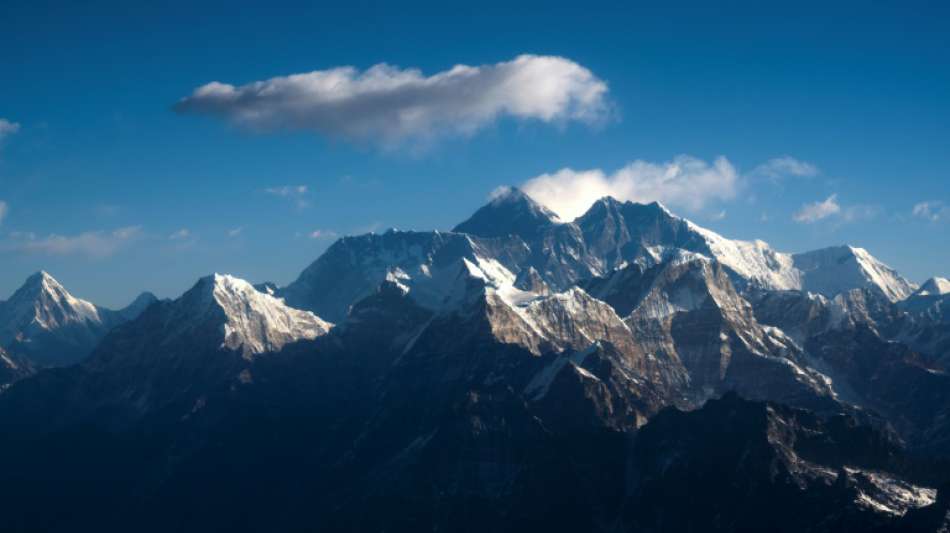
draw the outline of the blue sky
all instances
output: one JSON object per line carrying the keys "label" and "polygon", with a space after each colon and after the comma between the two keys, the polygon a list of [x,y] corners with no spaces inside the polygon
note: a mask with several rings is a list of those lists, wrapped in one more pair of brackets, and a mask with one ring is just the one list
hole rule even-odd
{"label": "blue sky", "polygon": [[[675,211],[729,237],[766,240],[779,250],[795,252],[844,242],[862,246],[913,280],[950,273],[950,12],[944,3],[730,4],[717,7],[686,3],[665,7],[501,3],[454,8],[353,3],[344,9],[279,3],[168,3],[149,7],[123,3],[3,2],[0,13],[0,228],[0,298],[8,296],[31,272],[46,268],[76,294],[108,306],[122,306],[143,289],[175,297],[208,272],[227,272],[256,281],[289,282],[339,235],[386,229],[448,229],[474,211],[500,184],[529,185],[540,198],[556,190],[579,194],[594,186],[638,199],[660,198]],[[333,103],[301,112],[297,82],[265,82],[274,78],[350,66],[352,71],[337,71],[355,92],[368,84],[363,71],[382,62],[394,67],[377,76],[388,82],[412,75],[426,88],[430,77],[462,63],[479,69],[451,75],[447,90],[382,91],[382,97],[354,97],[341,116]],[[398,130],[388,125],[388,113],[409,99],[423,102]],[[230,87],[229,92],[198,95],[193,91],[215,80]],[[516,63],[524,53],[552,61]],[[261,80],[269,93],[241,87]]]}

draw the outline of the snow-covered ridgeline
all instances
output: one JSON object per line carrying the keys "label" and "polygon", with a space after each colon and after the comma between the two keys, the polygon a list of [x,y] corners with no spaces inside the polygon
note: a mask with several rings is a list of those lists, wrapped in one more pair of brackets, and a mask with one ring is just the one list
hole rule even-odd
{"label": "snow-covered ridgeline", "polygon": [[248,357],[262,353],[278,351],[287,344],[301,340],[310,340],[327,333],[333,325],[321,319],[310,312],[291,308],[280,299],[257,290],[248,281],[228,275],[215,274],[201,281],[211,290],[206,294],[224,313],[226,320],[221,326],[223,335],[222,347],[234,350],[240,350]]}
{"label": "snow-covered ridgeline", "polygon": [[[560,250],[562,265],[555,268],[572,268],[582,275],[583,268],[596,275],[603,276],[631,261],[661,262],[676,249],[700,253],[717,260],[754,288],[770,290],[805,290],[831,297],[851,289],[868,288],[876,289],[893,302],[907,298],[917,287],[861,248],[839,246],[798,254],[778,252],[762,240],[746,241],[729,239],[674,214],[660,203],[644,204],[620,202],[608,196],[596,201],[585,214],[570,222],[560,221],[542,206],[515,188],[508,188],[468,220],[457,226],[455,230],[493,238],[510,233],[521,236],[534,247],[546,250]],[[574,240],[575,236],[582,236],[582,244]]]}
{"label": "snow-covered ridgeline", "polygon": [[719,261],[756,286],[771,290],[798,290],[802,288],[801,272],[795,267],[793,255],[774,251],[766,242],[760,240],[746,241],[728,239],[712,231],[688,221],[688,226],[704,238],[714,259]]}

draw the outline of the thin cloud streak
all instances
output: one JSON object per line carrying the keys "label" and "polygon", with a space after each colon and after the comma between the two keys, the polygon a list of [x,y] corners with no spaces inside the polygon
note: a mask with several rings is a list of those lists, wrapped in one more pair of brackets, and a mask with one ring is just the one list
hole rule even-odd
{"label": "thin cloud streak", "polygon": [[284,186],[265,188],[266,193],[282,197],[287,197],[305,195],[308,191],[308,186],[304,185],[284,185]]}
{"label": "thin cloud streak", "polygon": [[913,216],[927,220],[931,222],[937,222],[943,219],[950,217],[950,208],[940,201],[924,201],[914,205],[912,212]]}
{"label": "thin cloud streak", "polygon": [[188,228],[183,228],[173,233],[169,236],[169,240],[183,240],[188,238],[191,236],[191,232]]}
{"label": "thin cloud streak", "polygon": [[309,238],[317,240],[326,239],[332,239],[337,237],[338,235],[335,231],[329,230],[318,229],[309,233],[308,236]]}
{"label": "thin cloud streak", "polygon": [[310,206],[310,202],[308,198],[309,194],[309,187],[306,185],[283,185],[264,189],[264,192],[271,195],[292,200],[298,209],[304,209]]}
{"label": "thin cloud streak", "polygon": [[773,158],[759,165],[748,174],[753,177],[763,177],[773,181],[779,181],[787,177],[813,177],[819,174],[819,170],[817,166],[811,163],[797,159],[791,156],[786,155],[781,157]]}
{"label": "thin cloud streak", "polygon": [[92,231],[84,232],[74,235],[66,235],[52,234],[45,237],[38,237],[32,233],[15,232],[10,234],[11,239],[4,247],[11,250],[23,252],[65,256],[74,255],[98,258],[107,257],[112,255],[121,248],[133,242],[142,236],[142,228],[138,226],[128,226],[108,232],[102,231]]}

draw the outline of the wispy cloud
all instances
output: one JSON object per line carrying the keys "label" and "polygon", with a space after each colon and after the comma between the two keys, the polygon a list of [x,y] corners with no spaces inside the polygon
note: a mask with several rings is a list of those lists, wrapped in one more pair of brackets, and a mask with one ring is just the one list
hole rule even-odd
{"label": "wispy cloud", "polygon": [[308,236],[309,238],[317,240],[324,239],[332,239],[338,236],[337,232],[330,230],[318,229],[309,233]]}
{"label": "wispy cloud", "polygon": [[825,200],[803,205],[793,216],[793,220],[799,223],[814,223],[840,213],[841,208],[837,200],[837,194],[833,194]]}
{"label": "wispy cloud", "polygon": [[20,130],[20,123],[12,122],[4,118],[0,118],[0,141],[2,141],[6,138],[16,133]]}
{"label": "wispy cloud", "polygon": [[710,163],[688,155],[681,155],[668,162],[658,163],[637,160],[609,174],[600,169],[583,170],[579,171],[568,168],[562,169],[552,174],[544,174],[531,179],[521,185],[524,192],[559,215],[563,220],[572,220],[582,214],[598,199],[605,196],[611,196],[622,201],[650,202],[659,201],[665,204],[697,211],[712,201],[733,199],[736,195],[739,179],[737,171],[725,157],[720,157]]}
{"label": "wispy cloud", "polygon": [[240,236],[244,229],[244,227],[243,226],[231,229],[227,232],[228,237],[234,238]]}
{"label": "wispy cloud", "polygon": [[881,211],[880,206],[868,205],[851,205],[842,207],[841,218],[843,222],[851,222],[864,221],[873,219],[879,215]]}
{"label": "wispy cloud", "polygon": [[787,155],[781,157],[773,158],[755,167],[749,174],[749,176],[766,178],[773,181],[778,181],[787,177],[812,177],[819,174],[819,169],[813,164]]}
{"label": "wispy cloud", "polygon": [[862,204],[845,205],[840,203],[837,194],[833,194],[824,200],[802,205],[800,209],[792,215],[792,219],[796,222],[804,224],[811,224],[821,221],[833,221],[837,225],[870,220],[878,216],[882,210],[879,206]]}
{"label": "wispy cloud", "polygon": [[604,120],[608,112],[607,85],[586,68],[566,58],[553,56],[521,55],[510,61],[480,66],[459,65],[427,77],[418,69],[405,69],[385,64],[378,64],[364,71],[348,66],[278,77],[237,86],[215,81],[197,88],[173,107],[177,112],[209,115],[223,118],[239,126],[258,131],[283,130],[308,130],[333,138],[375,142],[392,147],[413,139],[429,139],[443,134],[470,135],[503,116],[536,120],[547,123],[573,121],[592,123]]}
{"label": "wispy cloud", "polygon": [[284,185],[264,189],[265,193],[279,197],[291,199],[298,208],[302,209],[310,206],[309,197],[309,187],[306,185]]}
{"label": "wispy cloud", "polygon": [[178,241],[188,239],[191,235],[191,231],[185,227],[174,232],[168,236],[169,240],[176,240]]}
{"label": "wispy cloud", "polygon": [[142,230],[140,226],[127,226],[110,232],[100,231],[93,231],[85,232],[74,235],[64,235],[52,234],[45,237],[39,237],[32,233],[24,233],[16,232],[10,234],[11,239],[5,246],[6,248],[29,253],[38,253],[50,255],[78,255],[92,257],[103,257],[110,256],[122,247],[136,240],[142,236]]}
{"label": "wispy cloud", "polygon": [[915,204],[912,210],[912,214],[916,217],[922,218],[933,222],[937,222],[943,219],[950,218],[950,208],[941,201],[925,201]]}
{"label": "wispy cloud", "polygon": [[117,215],[123,210],[120,206],[113,204],[100,204],[94,207],[94,212],[97,216],[105,218],[106,217],[112,217]]}
{"label": "wispy cloud", "polygon": [[8,213],[9,209],[9,208],[8,204],[4,201],[0,201],[0,224],[2,224]]}
{"label": "wispy cloud", "polygon": [[308,186],[304,185],[283,185],[285,186],[272,187],[265,189],[266,193],[278,196],[285,197],[298,196],[306,194],[308,191]]}

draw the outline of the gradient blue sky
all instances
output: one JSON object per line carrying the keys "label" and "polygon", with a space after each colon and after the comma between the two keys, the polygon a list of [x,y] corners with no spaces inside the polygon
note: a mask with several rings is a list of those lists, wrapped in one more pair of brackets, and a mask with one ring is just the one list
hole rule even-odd
{"label": "gradient blue sky", "polygon": [[[729,237],[766,240],[779,250],[795,252],[844,242],[862,246],[915,281],[950,273],[950,12],[947,3],[728,3],[726,7],[683,4],[665,8],[584,4],[477,4],[449,10],[439,4],[393,5],[351,2],[347,8],[269,3],[82,3],[4,2],[0,9],[0,120],[0,209],[0,298],[6,298],[31,272],[46,268],[76,295],[116,308],[144,289],[175,297],[208,272],[228,272],[255,281],[289,282],[339,235],[386,229],[449,229],[481,205],[492,189],[563,169],[614,171],[637,159],[662,165],[683,153],[707,162],[724,155],[738,176],[731,197],[713,197],[699,206],[671,206],[675,211]],[[608,86],[609,115],[597,123],[500,117],[469,135],[438,134],[389,146],[308,131],[252,131],[212,116],[174,112],[174,104],[210,81],[237,84],[348,65],[362,70],[379,63],[420,69],[426,77],[459,64],[478,66],[511,60],[521,54],[557,55],[580,65]],[[766,177],[756,167],[783,155],[814,166],[810,176]],[[838,212],[810,223],[793,220],[804,206],[834,196]]]}

